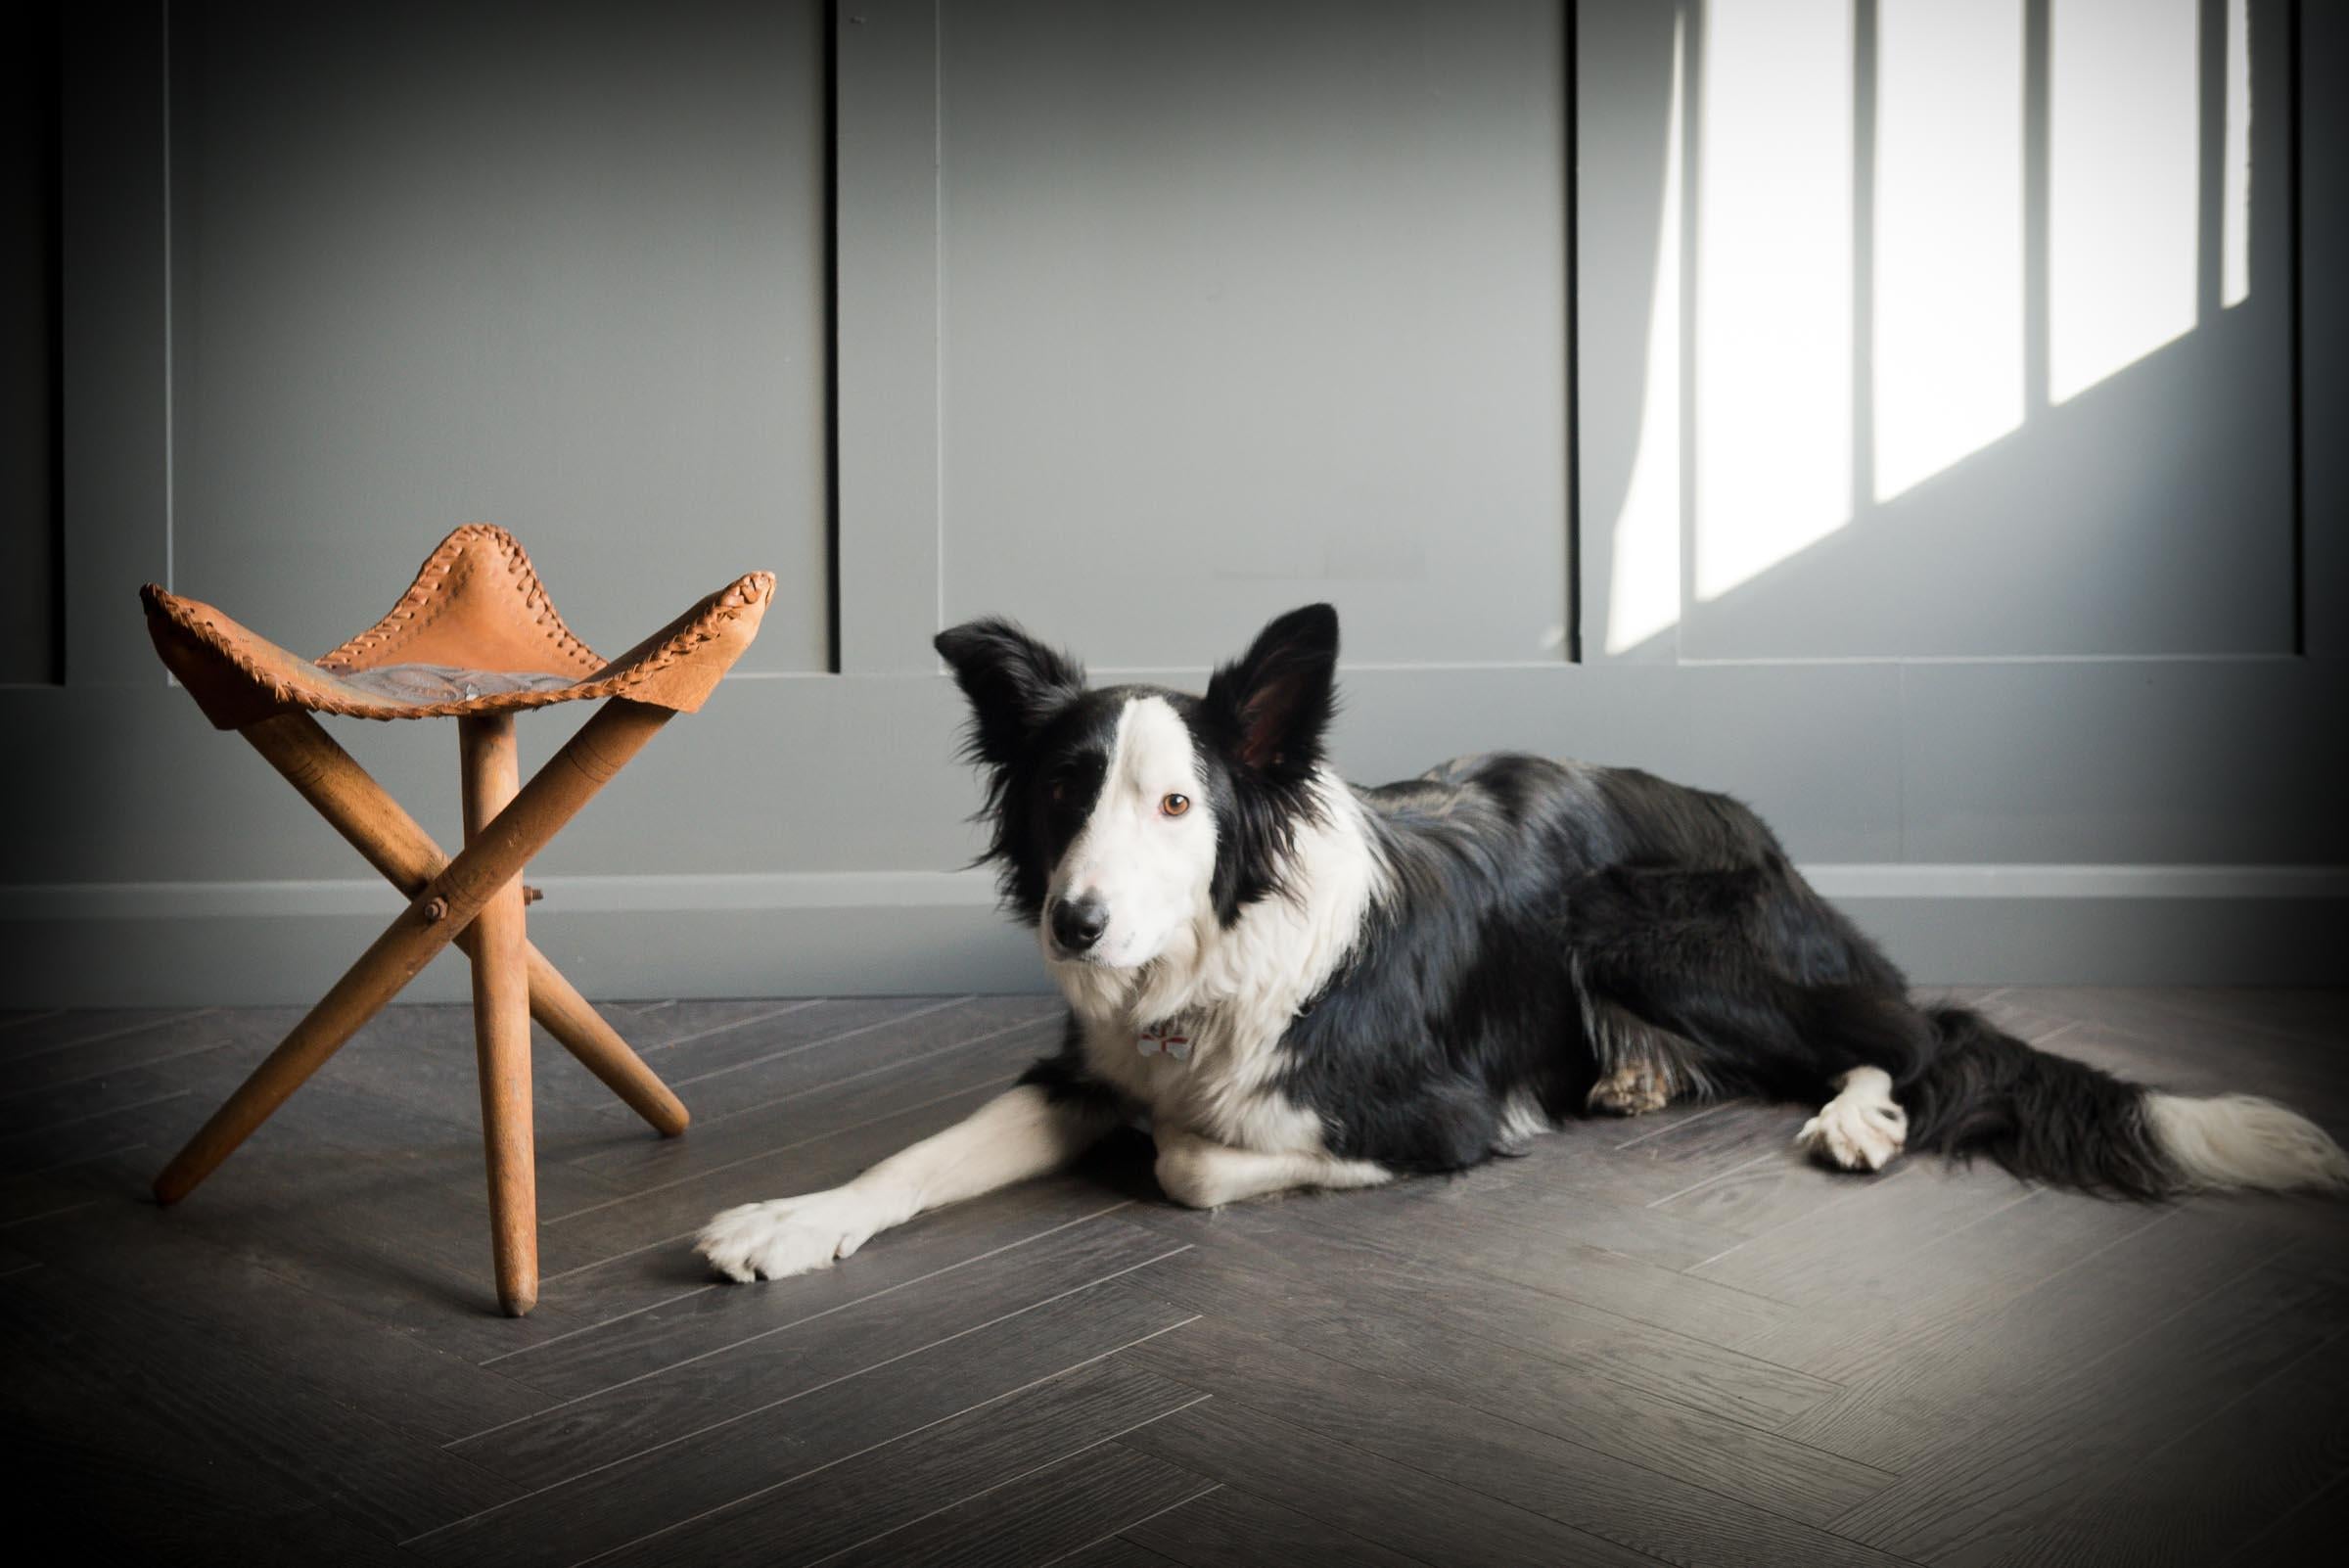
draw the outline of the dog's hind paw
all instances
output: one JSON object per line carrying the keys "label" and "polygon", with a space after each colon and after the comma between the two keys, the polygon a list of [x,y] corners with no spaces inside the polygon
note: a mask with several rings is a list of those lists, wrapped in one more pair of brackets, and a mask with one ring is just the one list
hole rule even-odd
{"label": "dog's hind paw", "polygon": [[1587,1104],[1591,1111],[1615,1116],[1633,1117],[1664,1109],[1672,1100],[1672,1084],[1668,1074],[1651,1061],[1626,1062],[1593,1086],[1588,1095]]}
{"label": "dog's hind paw", "polygon": [[1845,1076],[1840,1092],[1797,1131],[1796,1142],[1810,1153],[1845,1171],[1881,1171],[1906,1146],[1907,1115],[1891,1095],[1891,1079],[1879,1069],[1862,1067]]}
{"label": "dog's hind paw", "polygon": [[797,1197],[743,1205],[714,1215],[698,1235],[695,1246],[716,1273],[738,1282],[783,1278],[825,1268],[853,1254],[878,1227],[863,1197],[844,1188]]}

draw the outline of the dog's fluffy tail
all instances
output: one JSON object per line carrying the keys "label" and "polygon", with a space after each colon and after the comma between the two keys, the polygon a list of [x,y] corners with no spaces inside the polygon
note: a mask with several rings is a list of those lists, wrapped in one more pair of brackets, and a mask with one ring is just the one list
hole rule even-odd
{"label": "dog's fluffy tail", "polygon": [[2123,1197],[2158,1199],[2197,1190],[2235,1189],[2349,1191],[2349,1155],[2315,1123],[2270,1100],[2239,1094],[2194,1098],[2160,1092],[2113,1077],[2086,1064],[2035,1049],[1967,1009],[1947,1007],[1928,1013],[1940,1039],[1922,1072],[1898,1091],[1909,1118],[1909,1148],[1963,1157],[1985,1154],[2020,1177]]}

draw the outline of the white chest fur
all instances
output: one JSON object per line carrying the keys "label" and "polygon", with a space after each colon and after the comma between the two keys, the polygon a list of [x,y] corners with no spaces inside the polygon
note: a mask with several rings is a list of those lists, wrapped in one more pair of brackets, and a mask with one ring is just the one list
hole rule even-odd
{"label": "white chest fur", "polygon": [[1277,1030],[1268,1037],[1242,1034],[1228,1017],[1172,1020],[1190,1043],[1187,1060],[1155,1049],[1145,1054],[1136,1044],[1143,1031],[1115,1019],[1085,1026],[1084,1050],[1089,1072],[1148,1109],[1153,1126],[1192,1131],[1231,1146],[1267,1152],[1323,1152],[1320,1119],[1284,1096],[1275,1085],[1282,1066]]}

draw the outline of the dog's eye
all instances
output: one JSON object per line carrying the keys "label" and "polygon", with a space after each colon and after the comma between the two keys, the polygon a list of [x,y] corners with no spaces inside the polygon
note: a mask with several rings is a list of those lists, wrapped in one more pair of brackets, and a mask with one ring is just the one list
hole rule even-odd
{"label": "dog's eye", "polygon": [[1178,817],[1188,810],[1191,803],[1188,797],[1178,793],[1170,793],[1163,798],[1160,807],[1162,813],[1169,817]]}
{"label": "dog's eye", "polygon": [[1048,793],[1050,802],[1055,805],[1064,804],[1067,794],[1068,786],[1065,779],[1055,778],[1049,782]]}

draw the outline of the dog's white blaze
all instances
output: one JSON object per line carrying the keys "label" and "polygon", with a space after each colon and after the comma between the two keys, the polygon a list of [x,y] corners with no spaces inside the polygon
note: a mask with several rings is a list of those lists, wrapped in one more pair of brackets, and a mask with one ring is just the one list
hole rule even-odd
{"label": "dog's white blaze", "polygon": [[2149,1092],[2145,1102],[2147,1119],[2159,1147],[2193,1186],[2208,1188],[2251,1188],[2275,1190],[2349,1188],[2349,1157],[2331,1137],[2306,1118],[2265,1098],[2238,1093],[2202,1099]]}
{"label": "dog's white blaze", "polygon": [[[1208,904],[1218,839],[1188,726],[1162,697],[1140,697],[1129,701],[1120,713],[1102,788],[1086,822],[1055,870],[1051,890],[1054,900],[1093,896],[1103,901],[1110,924],[1087,961],[1126,970],[1152,961]],[[1183,815],[1169,817],[1160,807],[1169,794],[1184,795],[1192,804]],[[1048,919],[1038,935],[1051,958]]]}
{"label": "dog's white blaze", "polygon": [[[1275,1047],[1301,1006],[1319,991],[1354,949],[1384,875],[1358,801],[1342,781],[1325,772],[1313,783],[1322,820],[1299,824],[1287,871],[1287,893],[1250,904],[1227,930],[1219,923],[1213,904],[1214,845],[1181,870],[1181,886],[1153,888],[1142,896],[1155,907],[1182,905],[1190,912],[1144,964],[1123,969],[1100,963],[1055,961],[1049,965],[1083,1028],[1088,1066],[1102,1079],[1150,1108],[1154,1126],[1192,1130],[1225,1144],[1261,1151],[1323,1152],[1320,1117],[1282,1095],[1273,1084],[1283,1063]],[[1120,724],[1120,759],[1147,747],[1172,749],[1155,709],[1177,729],[1187,755],[1190,732],[1161,699],[1137,699]],[[1193,1040],[1187,1062],[1137,1052],[1134,1041],[1141,1028],[1179,1020]],[[1097,866],[1117,838],[1106,835],[1083,847]]]}

